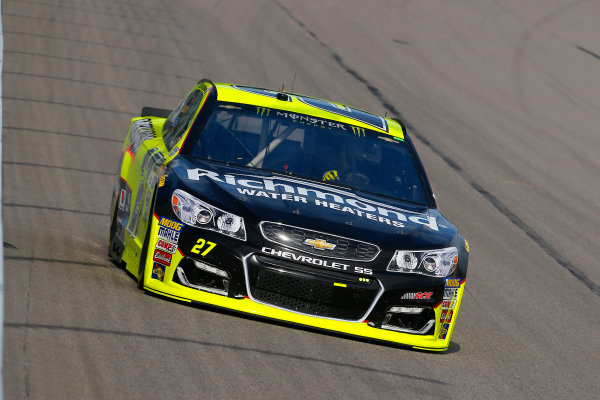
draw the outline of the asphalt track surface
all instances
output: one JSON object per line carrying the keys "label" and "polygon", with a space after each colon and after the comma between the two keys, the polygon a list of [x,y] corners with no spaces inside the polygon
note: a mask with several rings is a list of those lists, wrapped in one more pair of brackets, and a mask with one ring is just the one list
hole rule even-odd
{"label": "asphalt track surface", "polygon": [[[600,241],[600,2],[553,0],[392,1],[324,0],[319,1],[83,0],[3,0],[4,54],[3,87],[3,204],[5,267],[4,394],[6,399],[325,398],[355,398],[600,399],[600,271],[597,253]],[[471,245],[470,266],[465,296],[449,352],[439,354],[411,351],[243,317],[226,312],[189,306],[143,294],[130,276],[113,266],[105,256],[113,178],[129,120],[145,105],[171,109],[200,78],[277,88],[290,88],[295,75],[294,91],[342,102],[377,113],[400,116],[406,121],[427,169],[443,213],[458,226]]]}

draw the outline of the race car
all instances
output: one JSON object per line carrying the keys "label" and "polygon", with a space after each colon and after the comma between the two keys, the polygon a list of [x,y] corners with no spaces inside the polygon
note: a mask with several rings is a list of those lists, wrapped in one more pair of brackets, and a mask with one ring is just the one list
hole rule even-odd
{"label": "race car", "polygon": [[430,183],[406,129],[401,120],[386,118],[334,102],[287,92],[201,80],[173,111],[144,106],[140,117],[133,118],[124,144],[118,174],[114,183],[108,256],[138,279],[140,289],[180,301],[214,306],[315,328],[427,350],[443,351],[448,348],[464,292],[470,246],[453,225],[440,214]]}

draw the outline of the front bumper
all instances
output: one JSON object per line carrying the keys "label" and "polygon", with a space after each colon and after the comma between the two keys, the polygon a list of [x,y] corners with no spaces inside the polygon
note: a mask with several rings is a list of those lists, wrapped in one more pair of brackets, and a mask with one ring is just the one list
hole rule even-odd
{"label": "front bumper", "polygon": [[[390,342],[430,351],[443,351],[448,348],[459,310],[466,282],[459,279],[460,284],[455,286],[451,300],[443,300],[429,307],[435,323],[422,332],[413,331],[406,329],[397,329],[388,314],[377,313],[373,311],[384,292],[383,285],[376,279],[371,279],[362,289],[363,279],[346,275],[344,280],[331,271],[327,271],[326,278],[332,278],[332,289],[338,292],[327,294],[341,304],[349,299],[344,296],[344,290],[351,290],[369,297],[357,306],[358,311],[352,313],[333,307],[326,309],[313,306],[319,304],[319,300],[292,305],[287,298],[278,294],[275,299],[264,294],[257,285],[256,261],[257,255],[252,253],[239,257],[228,256],[231,263],[239,265],[228,273],[229,281],[217,290],[200,290],[197,285],[181,281],[181,269],[177,274],[177,266],[186,258],[180,247],[172,256],[168,265],[159,264],[158,271],[154,253],[157,244],[158,220],[155,216],[151,225],[149,249],[146,261],[143,285],[145,290],[181,301],[206,304],[257,316],[380,341]],[[315,289],[310,287],[310,294],[303,297],[313,299]],[[298,274],[303,274],[302,268],[298,268]],[[289,289],[296,292],[301,289]],[[370,321],[370,316],[376,320]]]}

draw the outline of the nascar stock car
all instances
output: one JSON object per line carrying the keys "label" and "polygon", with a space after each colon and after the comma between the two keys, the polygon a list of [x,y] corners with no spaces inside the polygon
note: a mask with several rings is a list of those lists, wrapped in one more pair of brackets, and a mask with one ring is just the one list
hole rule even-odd
{"label": "nascar stock car", "polygon": [[114,186],[108,256],[138,279],[140,289],[190,303],[207,304],[278,320],[422,349],[443,351],[448,348],[465,287],[469,246],[454,226],[441,215],[419,157],[401,121],[386,118],[328,101],[290,93],[201,80],[173,111],[144,107],[140,117],[133,118],[123,147],[120,168]]}

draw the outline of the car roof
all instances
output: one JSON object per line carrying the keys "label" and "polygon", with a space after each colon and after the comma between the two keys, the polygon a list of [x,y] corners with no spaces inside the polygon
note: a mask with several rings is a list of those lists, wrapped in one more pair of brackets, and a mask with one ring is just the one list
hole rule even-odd
{"label": "car roof", "polygon": [[285,92],[279,92],[267,89],[236,85],[225,83],[214,83],[217,90],[217,101],[240,103],[298,113],[332,120],[390,135],[403,140],[405,135],[402,125],[397,121],[354,108],[342,104],[297,94]]}

